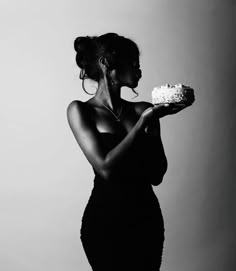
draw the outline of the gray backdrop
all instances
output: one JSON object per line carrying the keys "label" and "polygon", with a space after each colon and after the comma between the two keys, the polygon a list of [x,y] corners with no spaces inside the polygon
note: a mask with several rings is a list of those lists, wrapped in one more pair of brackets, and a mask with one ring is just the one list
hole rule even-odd
{"label": "gray backdrop", "polygon": [[0,88],[1,93],[0,106],[1,129],[0,213],[0,269],[6,271],[87,271],[91,270],[86,259],[79,237],[81,218],[92,188],[93,174],[92,169],[73,137],[66,118],[66,108],[71,101],[76,99],[85,101],[90,98],[82,89],[73,48],[73,40],[79,35],[98,35],[112,31],[133,39],[140,47],[143,76],[137,89],[139,97],[132,100],[133,94],[131,90],[124,88],[121,96],[129,101],[151,101],[151,91],[154,86],[166,83],[182,83],[192,86],[195,90],[196,100],[194,105],[175,115],[161,119],[161,133],[169,165],[163,183],[155,189],[164,215],[166,232],[162,271],[235,271],[235,219],[236,215],[235,178],[236,157],[235,144],[235,81],[233,77],[235,70],[236,7],[235,1],[223,0],[125,0],[113,1],[109,0],[91,1],[70,0],[32,1],[2,0],[0,6],[1,54],[0,69],[1,73]]}

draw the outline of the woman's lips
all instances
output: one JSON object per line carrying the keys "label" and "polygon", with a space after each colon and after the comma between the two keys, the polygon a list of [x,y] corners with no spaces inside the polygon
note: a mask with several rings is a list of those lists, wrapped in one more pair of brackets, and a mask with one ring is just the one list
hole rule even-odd
{"label": "woman's lips", "polygon": [[136,76],[139,80],[142,76],[142,72],[140,70],[136,75]]}

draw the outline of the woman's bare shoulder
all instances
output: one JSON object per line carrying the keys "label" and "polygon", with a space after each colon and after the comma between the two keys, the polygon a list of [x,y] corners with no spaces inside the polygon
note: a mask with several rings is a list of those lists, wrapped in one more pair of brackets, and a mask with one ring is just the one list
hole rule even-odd
{"label": "woman's bare shoulder", "polygon": [[88,112],[88,107],[85,102],[78,100],[74,100],[70,102],[67,108],[67,116],[71,118],[78,117],[85,119],[87,119],[89,115]]}
{"label": "woman's bare shoulder", "polygon": [[82,106],[83,103],[85,103],[79,100],[74,100],[70,102],[67,108],[67,110],[72,107],[78,106]]}
{"label": "woman's bare shoulder", "polygon": [[72,108],[78,108],[82,110],[86,110],[84,109],[87,108],[89,104],[88,101],[84,102],[80,100],[74,100],[70,102],[67,108],[67,111],[71,109]]}
{"label": "woman's bare shoulder", "polygon": [[143,101],[139,101],[141,102],[135,102],[134,105],[135,110],[138,115],[141,116],[142,114],[147,108],[152,107],[153,107],[153,104],[149,102]]}
{"label": "woman's bare shoulder", "polygon": [[[96,102],[94,105],[93,99],[91,99],[85,102],[78,100],[74,100],[71,102],[70,103],[67,108],[67,112],[71,110],[73,108],[77,108],[80,112],[82,111],[88,113],[88,110],[91,110],[91,106],[92,108],[96,107]],[[129,101],[122,99],[123,103],[125,103],[128,107],[132,107],[135,112],[138,116],[141,116],[142,114],[147,108],[152,107],[153,107],[153,104],[149,102],[144,101],[134,102]],[[85,115],[87,115],[86,113]]]}

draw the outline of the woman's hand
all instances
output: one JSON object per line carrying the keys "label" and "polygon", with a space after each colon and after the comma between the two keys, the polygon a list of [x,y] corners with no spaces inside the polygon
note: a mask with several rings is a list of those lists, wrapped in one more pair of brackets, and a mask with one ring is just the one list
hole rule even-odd
{"label": "woman's hand", "polygon": [[164,104],[154,105],[148,108],[143,112],[141,116],[142,120],[142,127],[144,127],[146,132],[147,132],[148,126],[153,126],[153,125],[155,122],[156,118],[161,118],[168,115],[172,115],[177,113],[184,109],[192,104],[193,103],[188,103],[190,104]]}
{"label": "woman's hand", "polygon": [[[167,115],[170,115],[175,114],[181,111],[187,107],[191,105],[192,104],[175,104],[169,103],[171,104],[164,104],[166,105],[165,110],[166,111],[162,112],[159,118],[163,117]],[[154,109],[155,111],[155,107],[159,106],[158,105],[154,105]]]}
{"label": "woman's hand", "polygon": [[150,119],[157,118],[161,118],[167,115],[170,115],[175,114],[178,112],[191,105],[193,103],[185,104],[171,104],[166,103],[168,104],[160,104],[154,105],[148,108],[142,113],[141,117],[143,117],[145,121],[148,121]]}

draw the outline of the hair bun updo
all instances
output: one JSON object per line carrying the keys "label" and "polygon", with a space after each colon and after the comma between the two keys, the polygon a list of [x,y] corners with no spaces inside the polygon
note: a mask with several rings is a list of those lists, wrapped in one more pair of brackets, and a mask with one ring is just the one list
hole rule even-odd
{"label": "hair bun updo", "polygon": [[88,64],[88,63],[93,57],[96,51],[96,44],[94,38],[95,37],[84,36],[86,37],[77,37],[74,42],[74,48],[77,53],[76,60],[76,61],[78,65],[81,69],[85,69],[85,68]]}
{"label": "hair bun updo", "polygon": [[77,37],[74,41],[74,48],[77,53],[76,56],[76,62],[78,66],[81,70],[80,75],[80,79],[82,79],[84,85],[84,79],[88,78],[96,81],[97,83],[103,77],[103,73],[100,67],[99,62],[100,57],[105,57],[108,63],[109,69],[108,73],[113,69],[118,69],[122,67],[123,63],[128,62],[135,60],[139,57],[139,51],[138,47],[135,42],[129,39],[119,35],[115,33],[108,33],[98,36],[83,36]]}

